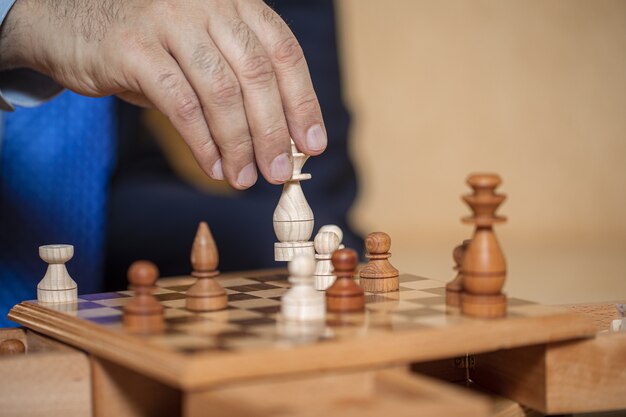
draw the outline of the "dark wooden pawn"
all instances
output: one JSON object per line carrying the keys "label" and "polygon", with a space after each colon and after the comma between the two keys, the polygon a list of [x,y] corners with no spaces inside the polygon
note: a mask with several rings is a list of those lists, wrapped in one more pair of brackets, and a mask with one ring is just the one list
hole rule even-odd
{"label": "dark wooden pawn", "polygon": [[159,274],[158,268],[152,262],[141,260],[133,263],[128,270],[127,274],[131,288],[134,290],[134,298],[127,304],[123,308],[123,323],[131,332],[138,333],[158,333],[164,330],[164,319],[163,314],[164,308],[154,296],[152,292]]}
{"label": "dark wooden pawn", "polygon": [[366,240],[367,257],[369,261],[365,267],[360,271],[360,284],[363,289],[368,292],[389,292],[398,291],[399,287],[399,271],[390,263],[389,259],[391,256],[390,250],[391,246],[391,239],[389,235],[383,232],[375,232],[369,234]]}
{"label": "dark wooden pawn", "polygon": [[446,304],[450,307],[461,307],[461,294],[463,290],[463,284],[462,280],[463,276],[462,268],[462,264],[465,254],[472,239],[466,239],[459,245],[454,248],[453,257],[455,264],[454,269],[457,273],[456,277],[446,285]]}
{"label": "dark wooden pawn", "polygon": [[362,312],[365,308],[365,302],[364,291],[354,280],[358,259],[357,253],[353,250],[348,248],[335,251],[332,256],[332,262],[334,269],[334,273],[337,278],[333,285],[326,290],[326,299],[327,311],[339,313],[348,312]]}

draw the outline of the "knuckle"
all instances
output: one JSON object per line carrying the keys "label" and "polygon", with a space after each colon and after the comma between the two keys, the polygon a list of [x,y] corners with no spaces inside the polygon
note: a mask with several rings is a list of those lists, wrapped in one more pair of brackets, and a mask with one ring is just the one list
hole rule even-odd
{"label": "knuckle", "polygon": [[191,58],[192,62],[192,65],[209,74],[216,75],[224,72],[226,66],[218,51],[212,46],[206,43],[202,43],[197,46],[194,51]]}
{"label": "knuckle", "polygon": [[304,53],[299,43],[293,36],[289,36],[276,44],[273,50],[273,56],[276,63],[280,65],[291,66],[295,66],[301,63],[304,59]]}
{"label": "knuckle", "polygon": [[180,85],[180,81],[179,77],[175,74],[171,72],[166,71],[161,73],[157,77],[157,82],[160,87],[166,90],[169,94],[176,92],[176,91]]}
{"label": "knuckle", "polygon": [[258,54],[245,59],[241,73],[242,80],[252,84],[267,84],[274,80],[275,74],[272,65],[268,56],[263,54]]}
{"label": "knuckle", "polygon": [[214,80],[209,88],[210,90],[211,101],[217,105],[226,107],[238,102],[241,101],[241,88],[235,77],[225,76],[218,79]]}
{"label": "knuckle", "polygon": [[216,161],[219,157],[219,153],[216,146],[214,142],[210,137],[206,139],[197,144],[194,150],[197,159],[204,161],[208,163]]}
{"label": "knuckle", "polygon": [[243,46],[243,50],[247,52],[253,49],[257,45],[258,41],[256,37],[250,28],[245,22],[240,19],[236,19],[233,23],[232,28],[233,35],[238,42]]}
{"label": "knuckle", "polygon": [[242,135],[242,136],[224,141],[224,143],[220,144],[220,149],[232,159],[240,159],[242,160],[251,158],[253,153],[252,148],[252,144],[251,139],[249,135]]}
{"label": "knuckle", "polygon": [[277,13],[273,11],[270,7],[264,5],[264,7],[262,8],[260,16],[265,22],[280,29],[284,29],[283,28],[284,23]]}
{"label": "knuckle", "polygon": [[174,108],[174,113],[175,117],[184,122],[192,122],[197,120],[202,117],[202,109],[200,103],[198,99],[195,95],[181,95],[176,101]]}
{"label": "knuckle", "polygon": [[315,94],[310,94],[296,101],[293,107],[293,112],[298,116],[305,115],[309,115],[316,112],[319,112],[319,108],[320,108],[318,100]]}
{"label": "knuckle", "polygon": [[259,141],[265,145],[270,144],[275,144],[284,143],[289,137],[289,132],[287,126],[283,123],[267,126],[258,136]]}

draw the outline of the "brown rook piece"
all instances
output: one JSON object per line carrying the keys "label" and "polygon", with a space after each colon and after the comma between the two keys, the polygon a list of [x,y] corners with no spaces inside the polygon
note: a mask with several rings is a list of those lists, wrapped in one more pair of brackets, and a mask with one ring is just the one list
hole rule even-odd
{"label": "brown rook piece", "polygon": [[365,292],[387,292],[398,291],[399,287],[399,271],[388,262],[391,255],[389,251],[391,246],[391,239],[388,234],[381,232],[375,232],[369,234],[366,240],[367,257],[369,260],[368,264],[360,271],[360,283]]}
{"label": "brown rook piece", "polygon": [[191,262],[193,270],[191,275],[197,278],[196,283],[187,291],[186,308],[192,311],[212,311],[227,309],[227,295],[225,291],[214,278],[220,274],[217,269],[219,261],[218,250],[212,235],[206,222],[200,222],[194,241],[191,253]]}
{"label": "brown rook piece", "polygon": [[326,297],[327,311],[340,313],[347,312],[362,312],[365,308],[365,302],[364,291],[354,280],[358,259],[356,252],[351,249],[341,249],[334,252],[332,256],[332,262],[334,269],[334,273],[337,278],[333,285],[326,290]]}
{"label": "brown rook piece", "polygon": [[140,333],[158,333],[164,330],[163,306],[157,300],[152,293],[155,284],[159,274],[157,267],[152,262],[142,260],[132,263],[127,274],[131,287],[134,291],[134,298],[127,304],[123,308],[123,323],[131,332]]}
{"label": "brown rook piece", "polygon": [[8,339],[0,342],[0,355],[4,355],[25,354],[25,348],[24,344],[20,340],[14,339]]}
{"label": "brown rook piece", "polygon": [[501,292],[506,276],[506,262],[493,230],[493,224],[504,222],[506,218],[495,215],[497,209],[505,199],[506,195],[496,194],[495,190],[501,183],[500,177],[495,174],[473,174],[468,177],[467,182],[475,192],[462,198],[469,205],[474,215],[463,219],[464,223],[472,223],[476,225],[475,231],[464,257],[462,265],[463,292],[461,298],[461,310],[463,314],[474,317],[483,318],[497,318],[506,316],[506,297]]}
{"label": "brown rook piece", "polygon": [[459,245],[454,248],[453,254],[453,258],[455,262],[455,265],[453,269],[457,271],[456,277],[446,285],[446,305],[452,307],[461,307],[461,294],[463,290],[463,283],[462,279],[463,275],[462,268],[462,263],[468,247],[471,241],[470,239],[466,239]]}

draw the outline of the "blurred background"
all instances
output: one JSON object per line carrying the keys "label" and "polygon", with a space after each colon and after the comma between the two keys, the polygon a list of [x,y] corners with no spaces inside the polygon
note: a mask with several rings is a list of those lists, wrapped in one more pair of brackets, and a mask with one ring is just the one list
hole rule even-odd
{"label": "blurred background", "polygon": [[[626,296],[626,30],[626,2],[602,0],[534,1],[336,0],[305,0],[301,2],[279,1],[274,5],[293,29],[305,51],[329,132],[329,148],[323,156],[309,159],[304,170],[314,176],[302,186],[316,217],[316,227],[333,222],[344,228],[346,245],[363,252],[362,235],[381,230],[392,235],[393,262],[400,270],[447,281],[453,278],[452,248],[472,235],[472,226],[459,222],[469,211],[459,196],[470,191],[464,181],[471,171],[499,172],[504,182],[499,191],[509,196],[499,212],[510,220],[495,229],[508,260],[509,272],[505,290],[509,295],[549,303],[565,303],[624,300]],[[159,113],[121,105],[120,155],[111,193],[111,215],[106,276],[110,290],[125,286],[127,265],[138,258],[155,259],[164,276],[189,273],[189,252],[198,220],[208,220],[220,250],[222,271],[277,266],[273,259],[274,234],[270,220],[282,189],[261,181],[246,193],[235,192],[205,177],[168,121]]]}
{"label": "blurred background", "polygon": [[399,269],[443,280],[453,278],[452,248],[472,234],[471,226],[461,224],[460,218],[470,212],[459,197],[470,190],[464,183],[470,171],[495,171],[504,179],[500,191],[509,195],[500,211],[509,221],[496,230],[508,261],[509,273],[505,291],[510,295],[551,303],[622,300],[626,298],[626,1],[601,0],[535,1],[337,0],[340,59],[346,103],[353,116],[350,134],[350,150],[362,186],[349,221],[361,234],[380,229],[393,237],[393,262]]}

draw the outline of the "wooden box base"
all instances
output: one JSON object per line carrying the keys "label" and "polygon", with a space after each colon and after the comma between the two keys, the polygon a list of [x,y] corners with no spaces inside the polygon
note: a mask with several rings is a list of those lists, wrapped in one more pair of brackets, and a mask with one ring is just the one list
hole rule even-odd
{"label": "wooden box base", "polygon": [[91,398],[91,375],[89,362],[85,354],[30,331],[19,329],[0,329],[0,341],[16,339],[23,343],[26,349],[24,354],[0,355],[0,415],[15,417],[47,417],[51,416],[84,417],[92,415]]}

